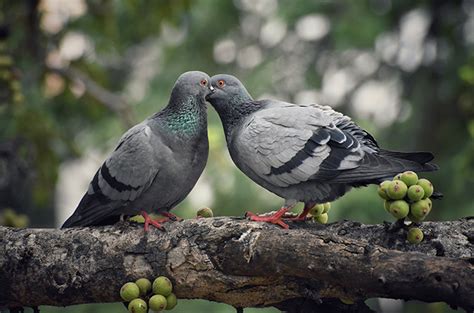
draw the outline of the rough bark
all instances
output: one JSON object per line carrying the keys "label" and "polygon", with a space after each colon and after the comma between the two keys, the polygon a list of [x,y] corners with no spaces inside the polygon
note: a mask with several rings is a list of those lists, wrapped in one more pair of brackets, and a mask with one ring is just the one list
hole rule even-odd
{"label": "rough bark", "polygon": [[467,218],[456,221],[422,223],[425,239],[420,245],[412,245],[405,242],[406,230],[390,231],[387,225],[368,225],[347,221],[326,225],[293,222],[289,230],[236,218],[214,218],[168,223],[164,232],[153,229],[145,234],[142,225],[123,223],[112,226],[62,230],[50,229],[13,229],[0,227],[0,308],[11,307],[47,305],[64,306],[81,303],[112,302],[120,301],[118,291],[123,283],[142,277],[154,278],[159,275],[168,276],[174,283],[178,298],[198,298],[227,303],[236,307],[275,306],[285,311],[311,302],[312,308],[304,312],[313,312],[316,303],[326,305],[336,298],[346,298],[358,301],[373,297],[379,297],[420,300],[425,302],[442,301],[469,311],[474,309],[474,218]]}

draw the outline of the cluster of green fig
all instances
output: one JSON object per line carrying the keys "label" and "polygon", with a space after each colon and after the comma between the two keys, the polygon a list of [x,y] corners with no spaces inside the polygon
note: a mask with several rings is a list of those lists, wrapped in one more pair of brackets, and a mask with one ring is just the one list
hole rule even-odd
{"label": "cluster of green fig", "polygon": [[120,290],[120,295],[123,300],[128,303],[128,310],[132,313],[147,313],[149,309],[156,313],[165,310],[172,310],[177,304],[177,297],[172,293],[173,287],[171,282],[167,277],[161,276],[155,279],[152,284],[147,278],[141,278],[134,282],[128,282],[123,285]]}
{"label": "cluster of green fig", "polygon": [[326,202],[328,203],[318,204],[314,206],[314,207],[310,209],[309,214],[310,217],[315,221],[322,224],[326,224],[328,221],[328,213],[331,207],[331,202]]}
{"label": "cluster of green fig", "polygon": [[27,215],[23,214],[16,213],[15,211],[9,208],[7,208],[2,211],[0,215],[0,225],[17,228],[23,228],[27,227],[29,223],[29,219]]}
{"label": "cluster of green fig", "polygon": [[[432,183],[428,180],[424,178],[419,179],[417,174],[412,171],[406,171],[395,176],[392,180],[388,180],[381,183],[378,188],[378,193],[381,198],[385,200],[384,205],[385,209],[393,216],[398,219],[406,218],[415,223],[421,223],[431,211],[432,207],[432,202],[430,198],[434,191]],[[423,238],[423,234],[419,228],[410,228],[408,235],[408,240],[413,243],[421,242]]]}
{"label": "cluster of green fig", "polygon": [[433,186],[429,180],[423,178],[419,179],[416,173],[411,171],[408,171],[403,173],[396,175],[392,181],[387,180],[381,183],[378,189],[378,193],[385,201],[384,205],[386,210],[396,218],[401,219],[407,217],[414,222],[422,222],[432,209],[432,203],[429,197],[433,194]]}

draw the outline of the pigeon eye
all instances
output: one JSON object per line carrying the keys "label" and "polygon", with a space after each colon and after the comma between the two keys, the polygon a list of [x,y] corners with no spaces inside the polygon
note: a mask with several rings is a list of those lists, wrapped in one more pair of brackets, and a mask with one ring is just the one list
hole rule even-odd
{"label": "pigeon eye", "polygon": [[221,88],[225,86],[225,81],[223,80],[219,80],[217,83],[220,88],[221,86]]}
{"label": "pigeon eye", "polygon": [[207,87],[208,81],[205,79],[203,79],[200,81],[200,85],[205,87],[206,85]]}

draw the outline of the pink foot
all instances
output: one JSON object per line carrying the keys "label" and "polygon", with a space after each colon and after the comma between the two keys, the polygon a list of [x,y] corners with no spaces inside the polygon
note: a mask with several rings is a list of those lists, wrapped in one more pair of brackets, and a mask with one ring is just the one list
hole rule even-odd
{"label": "pink foot", "polygon": [[304,208],[301,214],[296,217],[292,217],[288,218],[288,220],[295,221],[306,221],[307,217],[308,214],[311,209],[312,208],[313,208],[315,204],[313,203],[308,203],[306,204],[305,204]]}
{"label": "pink foot", "polygon": [[162,230],[164,230],[163,226],[159,223],[162,223],[168,221],[169,219],[170,218],[166,217],[163,219],[157,219],[155,220],[150,217],[145,211],[141,211],[141,215],[143,216],[145,220],[144,225],[144,229],[146,233],[149,229],[149,226],[150,224],[156,228]]}
{"label": "pink foot", "polygon": [[169,212],[161,212],[163,213],[159,213],[163,216],[164,216],[170,220],[177,221],[181,221],[184,219],[182,218],[181,218],[174,214]]}
{"label": "pink foot", "polygon": [[266,222],[278,225],[284,229],[288,229],[290,227],[282,220],[282,216],[284,216],[289,210],[288,208],[284,207],[280,209],[275,213],[271,215],[267,216],[261,216],[251,212],[247,212],[246,215],[251,221],[262,222]]}

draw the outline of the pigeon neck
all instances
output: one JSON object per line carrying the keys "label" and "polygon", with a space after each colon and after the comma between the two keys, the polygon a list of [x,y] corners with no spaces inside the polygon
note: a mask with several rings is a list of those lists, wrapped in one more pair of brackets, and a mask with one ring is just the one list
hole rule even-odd
{"label": "pigeon neck", "polygon": [[233,130],[242,124],[248,116],[262,108],[262,103],[259,101],[253,101],[251,98],[246,101],[238,104],[226,105],[227,110],[219,112],[220,117],[223,122],[223,126],[224,130],[227,140],[229,140]]}
{"label": "pigeon neck", "polygon": [[174,98],[162,112],[161,116],[164,122],[164,125],[173,133],[182,135],[191,136],[200,134],[203,129],[207,129],[207,125],[206,104],[194,96],[186,96],[179,99]]}

